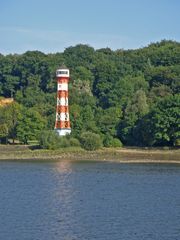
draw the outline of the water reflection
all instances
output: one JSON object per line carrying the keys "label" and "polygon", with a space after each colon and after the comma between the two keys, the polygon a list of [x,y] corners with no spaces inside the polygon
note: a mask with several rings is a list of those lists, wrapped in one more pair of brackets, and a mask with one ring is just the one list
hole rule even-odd
{"label": "water reflection", "polygon": [[54,170],[59,172],[60,173],[69,173],[69,175],[72,171],[72,162],[70,161],[60,161],[54,164]]}
{"label": "water reflection", "polygon": [[[61,239],[70,239],[74,240],[79,239],[77,232],[83,232],[82,225],[78,223],[80,223],[79,219],[79,215],[80,209],[76,209],[74,202],[76,201],[79,191],[76,186],[76,176],[73,171],[73,163],[69,161],[60,161],[62,162],[58,162],[53,165],[53,172],[54,170],[56,180],[56,184],[54,188],[53,196],[51,196],[51,199],[55,199],[52,201],[52,205],[53,215],[54,215],[56,219],[54,224],[52,228],[56,230],[56,234],[60,240],[63,233],[64,238]],[[72,226],[74,226],[73,230]]]}
{"label": "water reflection", "polygon": [[180,239],[179,225],[180,209],[179,201],[180,197],[180,190],[179,186],[180,178],[180,168],[176,165],[160,165],[126,164],[91,162],[82,163],[82,162],[61,161],[56,163],[52,162],[40,163],[36,162],[20,163],[5,163],[0,162],[0,239],[6,240],[15,239],[19,240],[23,239],[64,240],[90,240],[94,239],[103,240],[120,240],[129,239],[133,240],[146,239],[160,240],[163,239]]}

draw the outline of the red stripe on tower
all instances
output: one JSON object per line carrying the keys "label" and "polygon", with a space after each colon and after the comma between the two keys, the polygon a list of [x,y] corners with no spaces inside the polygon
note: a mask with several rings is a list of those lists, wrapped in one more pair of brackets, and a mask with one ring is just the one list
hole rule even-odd
{"label": "red stripe on tower", "polygon": [[61,67],[57,69],[56,73],[57,83],[57,101],[56,114],[55,129],[60,136],[64,136],[71,133],[70,122],[69,114],[68,99],[68,88],[69,76],[70,76],[68,67],[62,66]]}

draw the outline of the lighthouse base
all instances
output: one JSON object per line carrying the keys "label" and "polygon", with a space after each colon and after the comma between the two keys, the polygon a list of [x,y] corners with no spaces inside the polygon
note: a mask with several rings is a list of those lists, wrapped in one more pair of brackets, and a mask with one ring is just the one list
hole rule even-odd
{"label": "lighthouse base", "polygon": [[55,131],[59,134],[57,135],[62,136],[69,135],[71,133],[71,129],[69,128],[66,128],[62,129],[55,129]]}

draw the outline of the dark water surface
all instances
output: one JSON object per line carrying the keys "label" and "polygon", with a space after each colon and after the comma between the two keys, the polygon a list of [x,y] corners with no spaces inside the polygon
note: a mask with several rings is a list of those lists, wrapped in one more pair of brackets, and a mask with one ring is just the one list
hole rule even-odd
{"label": "dark water surface", "polygon": [[0,240],[92,240],[96,239],[101,240],[141,240],[145,239],[154,240],[180,240],[180,165],[156,164],[127,164],[100,162],[68,162],[0,162]]}

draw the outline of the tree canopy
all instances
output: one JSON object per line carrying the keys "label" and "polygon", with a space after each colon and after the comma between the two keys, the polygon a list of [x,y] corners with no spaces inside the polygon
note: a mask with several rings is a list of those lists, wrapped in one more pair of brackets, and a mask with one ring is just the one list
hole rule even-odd
{"label": "tree canopy", "polygon": [[73,137],[82,140],[86,132],[93,134],[99,135],[105,146],[121,145],[121,142],[126,145],[147,146],[159,146],[168,145],[172,146],[180,141],[179,125],[180,113],[180,42],[164,40],[139,49],[133,50],[118,49],[114,51],[108,48],[104,48],[96,50],[92,47],[88,45],[80,44],[66,48],[63,53],[47,54],[37,51],[28,51],[23,54],[6,55],[6,56],[0,54],[0,97],[5,98],[14,98],[14,102],[11,106],[5,107],[0,106],[0,138],[17,138],[26,144],[28,140],[37,139],[41,129],[50,130],[54,128],[56,101],[56,86],[55,71],[63,62],[70,70],[71,78],[69,84],[69,94],[70,116]]}

